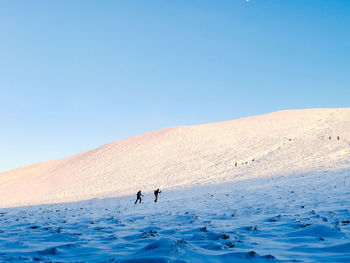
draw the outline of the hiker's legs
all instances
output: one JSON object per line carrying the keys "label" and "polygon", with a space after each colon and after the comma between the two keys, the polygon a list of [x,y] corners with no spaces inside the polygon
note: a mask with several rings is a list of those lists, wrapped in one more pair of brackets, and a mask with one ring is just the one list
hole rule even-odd
{"label": "hiker's legs", "polygon": [[141,198],[139,197],[138,196],[135,202],[135,204],[139,201],[140,204],[141,202]]}

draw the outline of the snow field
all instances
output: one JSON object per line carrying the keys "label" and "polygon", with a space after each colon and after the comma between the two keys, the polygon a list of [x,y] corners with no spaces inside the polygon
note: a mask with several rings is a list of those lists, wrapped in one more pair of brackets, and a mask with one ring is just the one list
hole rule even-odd
{"label": "snow field", "polygon": [[136,196],[118,198],[96,199],[82,202],[1,209],[0,214],[0,261],[29,262],[33,261],[46,262],[252,262],[350,262],[350,169],[339,171],[264,178],[172,191],[163,191],[159,196],[159,203],[154,203],[152,193],[146,194],[142,204],[134,205]]}
{"label": "snow field", "polygon": [[[309,110],[285,111],[220,123],[164,129],[105,145],[95,150],[58,160],[31,165],[0,174],[0,262],[227,262],[350,262],[350,179],[350,109],[315,109]],[[145,195],[143,204],[134,205],[135,195],[140,189]],[[158,188],[162,190],[158,203],[153,203],[153,191]]]}

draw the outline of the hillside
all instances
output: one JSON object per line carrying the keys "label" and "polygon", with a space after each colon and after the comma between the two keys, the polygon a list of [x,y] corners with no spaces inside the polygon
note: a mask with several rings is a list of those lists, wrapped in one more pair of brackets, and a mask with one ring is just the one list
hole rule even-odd
{"label": "hillside", "polygon": [[7,207],[47,203],[66,202],[113,196],[121,196],[132,194],[141,189],[146,192],[158,187],[165,189],[175,189],[201,185],[235,181],[261,177],[285,176],[314,171],[332,171],[350,168],[350,109],[312,109],[308,110],[281,111],[264,115],[211,124],[171,128],[160,130],[114,142],[88,152],[57,160],[32,165],[0,173],[0,207]]}

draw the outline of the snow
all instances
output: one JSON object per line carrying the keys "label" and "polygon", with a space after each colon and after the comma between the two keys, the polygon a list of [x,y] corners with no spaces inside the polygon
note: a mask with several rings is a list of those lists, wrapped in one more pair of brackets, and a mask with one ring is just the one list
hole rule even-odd
{"label": "snow", "polygon": [[[0,261],[85,262],[242,262],[249,261],[264,262],[268,261],[297,262],[350,262],[350,109],[314,109],[275,112],[270,114],[218,123],[165,129],[111,143],[91,151],[62,159],[33,165],[6,172],[0,174]],[[137,190],[143,190],[144,196],[142,204],[134,205]],[[157,203],[153,202],[153,190],[158,189],[162,190]]]}
{"label": "snow", "polygon": [[228,183],[162,192],[159,196],[159,202],[155,203],[152,194],[146,194],[141,204],[134,205],[136,196],[130,196],[117,198],[95,199],[81,202],[2,209],[0,213],[0,261],[85,262],[257,262],[349,262],[350,258],[350,179],[350,169],[342,171],[304,174],[246,180],[234,183]]}
{"label": "snow", "polygon": [[[169,128],[137,136],[106,145],[94,150],[58,160],[33,165],[6,172],[0,173],[0,207],[8,207],[49,203],[80,201],[95,198],[122,196],[134,193],[141,189],[146,192],[159,188],[166,189],[178,189],[200,185],[249,179],[262,177],[295,174],[310,171],[319,171],[345,168],[349,167],[350,121],[350,109],[314,109],[308,110],[284,111],[253,117],[218,123],[194,126]],[[340,136],[339,142],[335,136]],[[327,139],[332,135],[332,140]]]}

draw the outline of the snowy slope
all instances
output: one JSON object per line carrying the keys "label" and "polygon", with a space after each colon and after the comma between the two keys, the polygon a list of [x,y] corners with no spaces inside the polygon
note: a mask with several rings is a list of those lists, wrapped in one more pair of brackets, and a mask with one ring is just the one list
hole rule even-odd
{"label": "snowy slope", "polygon": [[[350,109],[318,109],[312,110],[286,111],[226,122],[188,127],[178,127],[153,132],[106,145],[95,150],[59,160],[36,164],[0,174],[0,205],[5,208],[0,209],[0,262],[11,262],[192,262],[350,262]],[[135,192],[140,189],[144,190],[143,203],[135,205]],[[146,193],[159,186],[163,190],[156,204],[152,193]],[[91,199],[91,197],[119,196],[114,198]],[[27,207],[23,204],[41,204]],[[41,205],[54,202],[58,204]],[[69,202],[87,199],[80,202]]]}
{"label": "snowy slope", "polygon": [[255,178],[295,175],[310,172],[338,171],[350,168],[350,109],[313,109],[305,110],[284,111],[258,116],[218,123],[184,127],[176,127],[152,132],[105,145],[94,150],[58,160],[36,164],[0,173],[0,207],[8,207],[47,203],[66,202],[113,196],[123,196],[134,193],[141,188],[144,192],[151,191],[157,187],[164,189],[176,189],[201,185],[244,180]]}

